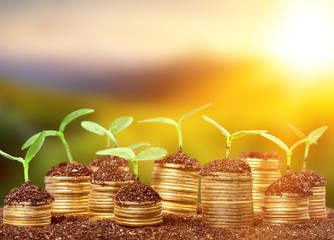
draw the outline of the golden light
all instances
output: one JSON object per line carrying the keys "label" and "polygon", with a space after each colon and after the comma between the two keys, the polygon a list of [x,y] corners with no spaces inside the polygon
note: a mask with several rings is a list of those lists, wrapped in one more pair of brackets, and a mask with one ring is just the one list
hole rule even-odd
{"label": "golden light", "polygon": [[328,1],[304,1],[297,5],[287,6],[281,13],[277,25],[273,27],[269,44],[269,50],[274,57],[290,71],[301,73],[304,75],[312,75],[322,73],[328,71],[333,67],[334,53],[334,29],[333,8]]}

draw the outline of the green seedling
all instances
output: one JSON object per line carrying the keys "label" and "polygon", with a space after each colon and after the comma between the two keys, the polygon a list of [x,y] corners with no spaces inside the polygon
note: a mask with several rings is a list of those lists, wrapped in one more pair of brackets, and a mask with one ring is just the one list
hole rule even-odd
{"label": "green seedling", "polygon": [[305,149],[304,154],[303,165],[302,169],[306,169],[307,167],[307,163],[309,151],[310,146],[313,144],[318,144],[318,140],[328,128],[327,126],[323,126],[312,131],[306,136],[305,134],[294,126],[290,124],[289,125],[289,126],[296,134],[300,139],[311,139],[314,141],[306,141],[305,144]]}
{"label": "green seedling", "polygon": [[194,114],[212,105],[212,103],[210,103],[195,109],[183,115],[176,121],[170,118],[162,117],[155,118],[138,121],[139,123],[148,122],[153,122],[162,123],[170,125],[175,126],[177,132],[179,147],[181,150],[183,147],[182,129],[182,125],[184,121],[184,120],[188,118]]}
{"label": "green seedling", "polygon": [[114,147],[118,147],[118,143],[115,137],[116,135],[125,129],[130,125],[132,124],[133,120],[133,118],[128,116],[124,116],[124,117],[117,118],[117,119],[113,121],[109,129],[107,129],[103,127],[99,124],[91,121],[85,121],[81,122],[81,126],[85,129],[89,131],[98,135],[106,137],[107,141],[107,148],[111,148],[111,142],[113,142]]}
{"label": "green seedling", "polygon": [[287,160],[287,166],[286,173],[290,173],[291,171],[291,159],[293,152],[294,149],[301,144],[309,142],[308,144],[312,144],[317,143],[312,139],[304,139],[300,140],[295,143],[289,148],[283,141],[276,137],[270,134],[266,133],[261,133],[260,135],[270,140],[275,143],[281,148],[285,151]]}
{"label": "green seedling", "polygon": [[233,140],[236,139],[249,135],[256,135],[267,132],[267,130],[249,130],[239,131],[234,133],[230,133],[223,127],[210,117],[203,115],[202,118],[206,121],[210,123],[216,127],[226,138],[226,151],[225,156],[226,158],[230,158],[230,154]]}
{"label": "green seedling", "polygon": [[[58,136],[61,141],[65,149],[68,159],[69,162],[73,162],[73,158],[70,150],[69,145],[65,138],[64,133],[65,128],[69,123],[82,116],[91,113],[95,111],[92,109],[79,109],[69,114],[61,121],[60,125],[59,130],[45,130],[45,136]],[[24,149],[30,146],[35,140],[38,136],[39,132],[27,140],[22,147],[22,149]]]}
{"label": "green seedling", "polygon": [[47,134],[43,131],[37,135],[31,143],[28,149],[24,158],[20,157],[15,157],[8,154],[0,150],[0,155],[10,160],[14,160],[19,162],[23,165],[24,173],[24,177],[25,181],[29,181],[29,164],[30,162],[35,156],[38,152],[42,146],[46,135]]}
{"label": "green seedling", "polygon": [[167,152],[165,149],[156,147],[151,147],[140,152],[136,155],[134,151],[130,148],[126,148],[122,147],[123,148],[112,148],[98,151],[96,154],[101,155],[111,155],[120,157],[130,161],[133,167],[133,171],[135,176],[138,177],[138,161],[143,161],[156,160],[166,156]]}

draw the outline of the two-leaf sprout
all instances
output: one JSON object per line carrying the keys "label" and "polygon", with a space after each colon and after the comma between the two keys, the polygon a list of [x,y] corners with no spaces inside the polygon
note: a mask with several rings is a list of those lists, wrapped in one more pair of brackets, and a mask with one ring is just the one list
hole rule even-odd
{"label": "two-leaf sprout", "polygon": [[289,126],[296,134],[300,139],[310,139],[314,141],[306,141],[305,144],[305,149],[304,154],[303,165],[302,169],[306,169],[307,167],[307,163],[309,151],[310,146],[313,144],[317,144],[318,139],[320,138],[327,129],[328,128],[327,126],[323,126],[316,129],[310,132],[307,136],[301,131],[292,125],[290,123]]}
{"label": "two-leaf sprout", "polygon": [[170,118],[162,117],[155,118],[138,121],[140,123],[149,122],[153,122],[162,123],[174,126],[176,129],[178,138],[179,148],[182,149],[183,147],[182,127],[182,125],[183,121],[188,118],[192,115],[212,105],[212,103],[210,103],[203,106],[197,108],[183,115],[176,121]]}
{"label": "two-leaf sprout", "polygon": [[267,130],[248,130],[240,131],[233,133],[229,133],[225,128],[220,125],[215,121],[209,117],[204,115],[205,116],[202,116],[204,120],[210,123],[216,127],[226,138],[226,149],[225,158],[230,158],[230,154],[233,140],[236,139],[249,135],[255,135],[267,132]]}
{"label": "two-leaf sprout", "polygon": [[[95,111],[92,109],[79,109],[67,115],[61,122],[59,128],[59,130],[46,130],[44,131],[45,135],[45,137],[50,136],[54,136],[59,137],[59,138],[63,144],[64,147],[67,155],[68,161],[72,163],[73,159],[69,146],[69,145],[65,138],[64,133],[65,128],[69,123],[82,116],[91,113]],[[22,149],[24,149],[30,146],[35,140],[38,137],[39,133],[37,133],[27,140],[22,147]]]}
{"label": "two-leaf sprout", "polygon": [[20,157],[15,157],[8,154],[0,150],[0,155],[10,160],[14,160],[19,162],[23,165],[24,173],[24,177],[25,181],[28,181],[29,179],[29,164],[32,159],[33,159],[40,149],[42,147],[46,134],[43,130],[41,133],[37,134],[33,141],[31,143],[28,149],[24,158]]}

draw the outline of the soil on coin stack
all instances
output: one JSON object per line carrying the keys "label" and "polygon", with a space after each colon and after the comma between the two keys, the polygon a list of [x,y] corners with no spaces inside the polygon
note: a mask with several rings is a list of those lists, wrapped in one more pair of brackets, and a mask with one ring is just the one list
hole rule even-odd
{"label": "soil on coin stack", "polygon": [[107,166],[100,167],[97,171],[92,173],[91,176],[91,181],[92,183],[97,182],[116,182],[131,181],[135,181],[136,177],[132,174],[119,169],[117,167],[113,167],[109,165],[105,165]]}
{"label": "soil on coin stack", "polygon": [[178,165],[179,165],[181,169],[195,170],[199,170],[201,167],[198,161],[195,159],[191,157],[186,154],[180,149],[177,153],[169,155],[163,159],[157,160],[154,163],[162,167],[163,167],[169,164]]}
{"label": "soil on coin stack", "polygon": [[245,162],[241,160],[233,160],[226,158],[225,158],[221,160],[214,160],[206,164],[202,169],[200,174],[203,176],[214,176],[218,174],[216,173],[245,173],[251,175],[251,169],[249,165]]}
{"label": "soil on coin stack", "polygon": [[103,156],[95,159],[89,164],[89,167],[97,167],[108,166],[122,168],[129,168],[130,166],[128,161],[123,158],[116,156]]}
{"label": "soil on coin stack", "polygon": [[139,203],[144,202],[157,203],[161,201],[161,198],[157,192],[156,192],[150,187],[144,184],[140,183],[133,183],[123,187],[119,190],[115,196],[115,202],[117,202],[120,206],[124,202],[135,202]]}
{"label": "soil on coin stack", "polygon": [[316,172],[307,170],[303,170],[293,173],[294,176],[301,178],[304,182],[308,183],[309,187],[316,187],[325,186],[326,184],[326,178],[320,174]]}
{"label": "soil on coin stack", "polygon": [[91,174],[91,170],[83,164],[76,162],[68,163],[70,162],[63,162],[59,164],[52,167],[46,174],[46,176],[66,176],[71,177],[86,176],[90,176]]}

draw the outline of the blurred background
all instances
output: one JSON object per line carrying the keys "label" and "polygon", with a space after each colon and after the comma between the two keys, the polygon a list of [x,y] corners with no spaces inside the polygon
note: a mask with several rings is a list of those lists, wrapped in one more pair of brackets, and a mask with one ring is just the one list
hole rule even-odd
{"label": "blurred background", "polygon": [[[184,151],[199,160],[202,165],[212,160],[225,157],[225,137],[200,117],[204,114],[210,116],[231,132],[252,129],[265,129],[291,146],[298,139],[287,124],[292,124],[307,134],[314,129],[324,125],[329,127],[317,145],[311,146],[308,168],[324,175],[327,179],[327,206],[334,207],[334,50],[334,1],[316,0],[284,0],[262,1],[258,0],[212,1],[193,0],[173,1],[133,0],[111,1],[37,1],[0,0],[0,149],[14,156],[25,156],[20,146],[32,135],[42,130],[57,129],[62,118],[78,108],[92,108],[96,111],[73,122],[64,131],[75,160],[88,165],[96,156],[95,152],[106,147],[105,139],[84,130],[80,125],[81,120],[93,120],[106,127],[116,118],[127,115],[133,116],[135,121],[130,127],[119,134],[118,139],[121,146],[141,141],[148,141],[154,146],[164,147],[171,153],[175,153],[178,148],[176,131],[171,126],[154,123],[135,123],[139,120],[156,117],[170,117],[176,120],[183,114],[199,106],[212,102],[212,106],[186,120],[183,125]],[[65,152],[58,138],[47,138],[41,150],[30,165],[30,178],[33,183],[42,187],[45,173],[54,165],[67,160]],[[285,153],[274,144],[259,136],[249,136],[233,142],[231,154],[233,159],[245,151],[278,151],[282,156],[282,173],[285,173],[286,162]],[[20,163],[0,157],[0,200],[12,189],[23,183],[23,170]],[[139,164],[140,177],[144,183],[150,184],[152,162],[143,162]],[[293,154],[292,171],[301,169],[304,149],[301,145]]]}

